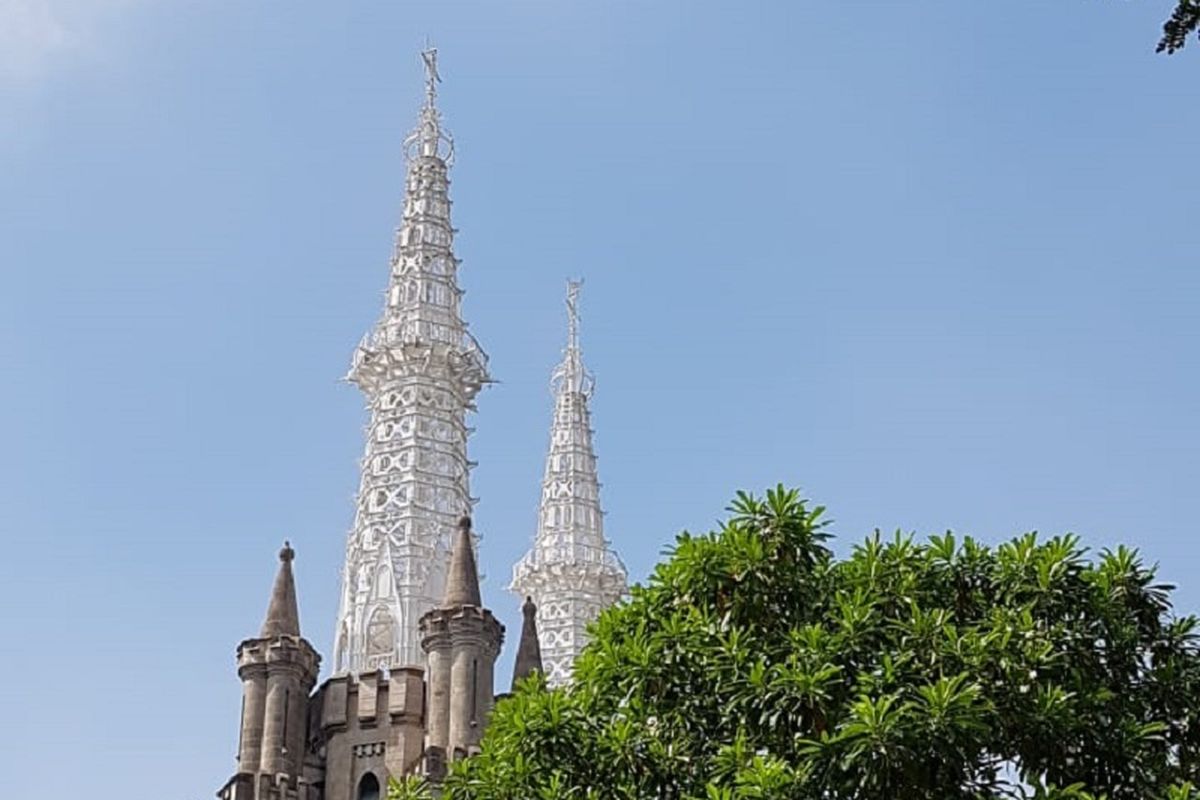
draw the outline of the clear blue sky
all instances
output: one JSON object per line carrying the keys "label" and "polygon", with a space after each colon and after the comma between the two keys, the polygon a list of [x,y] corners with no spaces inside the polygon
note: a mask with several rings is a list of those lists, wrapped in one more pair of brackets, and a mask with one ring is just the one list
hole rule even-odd
{"label": "clear blue sky", "polygon": [[1029,529],[1078,532],[1095,548],[1124,540],[1162,563],[1184,609],[1200,609],[1198,514],[1200,279],[1196,252],[1200,44],[1171,59],[1151,54],[1169,0],[962,2],[506,0],[354,3],[0,0],[0,706],[0,779],[5,797],[78,789],[94,800],[196,800],[210,796],[232,771],[240,695],[232,651],[260,625],[281,539],[295,543],[304,630],[328,654],[364,419],[360,395],[338,379],[380,308],[402,185],[401,141],[420,103],[419,49],[428,34],[442,50],[443,107],[460,149],[453,189],[466,312],[501,382],[481,396],[472,450],[487,599],[512,628],[520,616],[502,586],[532,535],[551,404],[546,384],[564,335],[564,279],[584,275],[584,351],[600,382],[594,408],[609,534],[640,579],[679,529],[708,530],[736,489],[794,483],[831,509],[843,549],[875,527],[972,533],[992,542]]}

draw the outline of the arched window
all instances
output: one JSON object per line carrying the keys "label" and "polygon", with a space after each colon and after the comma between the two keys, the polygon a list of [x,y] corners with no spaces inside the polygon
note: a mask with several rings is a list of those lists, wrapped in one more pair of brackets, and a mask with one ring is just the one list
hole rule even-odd
{"label": "arched window", "polygon": [[357,796],[357,800],[380,800],[380,785],[378,780],[373,773],[367,773],[362,778],[360,782]]}

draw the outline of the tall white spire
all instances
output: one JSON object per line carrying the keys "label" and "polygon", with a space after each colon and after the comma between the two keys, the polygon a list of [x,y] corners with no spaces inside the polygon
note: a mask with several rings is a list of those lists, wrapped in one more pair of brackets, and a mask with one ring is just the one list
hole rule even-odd
{"label": "tall white spire", "polygon": [[356,349],[348,378],[364,392],[370,414],[353,530],[349,534],[335,640],[335,673],[423,664],[417,621],[443,598],[453,531],[460,517],[471,514],[466,415],[480,389],[488,382],[487,359],[462,319],[450,211],[448,168],[453,158],[453,144],[437,108],[437,50],[422,52],[426,75],[426,95],[416,129],[405,139],[407,170],[402,220],[396,236],[384,312],[376,325]]}
{"label": "tall white spire", "polygon": [[578,300],[581,282],[568,281],[568,340],[564,355],[552,378],[555,407],[543,484],[535,546],[514,566],[511,590],[522,596],[530,596],[536,605],[538,637],[547,680],[553,687],[569,680],[575,659],[586,642],[586,626],[606,607],[617,601],[628,589],[625,566],[605,538],[588,404],[594,389],[594,379],[583,364],[579,340]]}

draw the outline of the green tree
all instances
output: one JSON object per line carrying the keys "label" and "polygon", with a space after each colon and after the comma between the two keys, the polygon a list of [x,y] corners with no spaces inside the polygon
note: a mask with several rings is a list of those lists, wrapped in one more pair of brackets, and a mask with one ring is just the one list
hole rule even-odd
{"label": "green tree", "polygon": [[1163,34],[1157,47],[1157,52],[1173,53],[1184,47],[1188,38],[1200,28],[1200,0],[1177,0],[1177,4],[1170,18],[1163,26]]}
{"label": "green tree", "polygon": [[[1168,591],[1133,551],[1121,547],[1089,560],[1073,535],[1041,541],[1031,533],[994,548],[948,534],[919,543],[909,536],[871,536],[840,561],[830,552],[822,508],[808,506],[796,492],[779,487],[760,499],[740,493],[720,530],[703,536],[681,535],[645,586],[599,617],[570,687],[549,690],[535,677],[496,707],[479,755],[454,765],[442,795],[451,800],[718,800],[765,798],[784,800],[943,800],[995,798],[1197,800],[1191,785],[1200,770],[1200,666],[1194,617],[1172,617]],[[427,797],[424,786],[393,786],[393,799]]]}

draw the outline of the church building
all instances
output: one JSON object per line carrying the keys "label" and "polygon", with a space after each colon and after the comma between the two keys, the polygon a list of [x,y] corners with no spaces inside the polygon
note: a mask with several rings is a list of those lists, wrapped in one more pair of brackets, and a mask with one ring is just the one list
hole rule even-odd
{"label": "church building", "polygon": [[[385,306],[377,324],[355,349],[348,378],[365,394],[369,416],[354,522],[347,541],[330,676],[318,685],[321,657],[301,632],[292,564],[296,553],[285,543],[261,632],[237,647],[237,674],[244,686],[236,772],[216,794],[222,800],[381,800],[390,778],[418,774],[436,783],[444,777],[448,762],[476,753],[496,697],[494,667],[505,638],[504,627],[482,603],[477,566],[478,538],[472,528],[467,415],[481,390],[491,382],[487,357],[463,318],[448,185],[455,147],[437,108],[437,52],[425,50],[426,93],[416,129],[405,140],[407,165],[402,218],[391,259]],[[514,566],[510,589],[518,595],[523,618],[512,682],[537,671],[553,686],[570,680],[572,664],[586,642],[586,625],[627,591],[626,570],[604,535],[589,407],[595,380],[583,364],[579,337],[579,282],[568,283],[568,334],[563,359],[552,378],[555,405],[533,548]]]}

